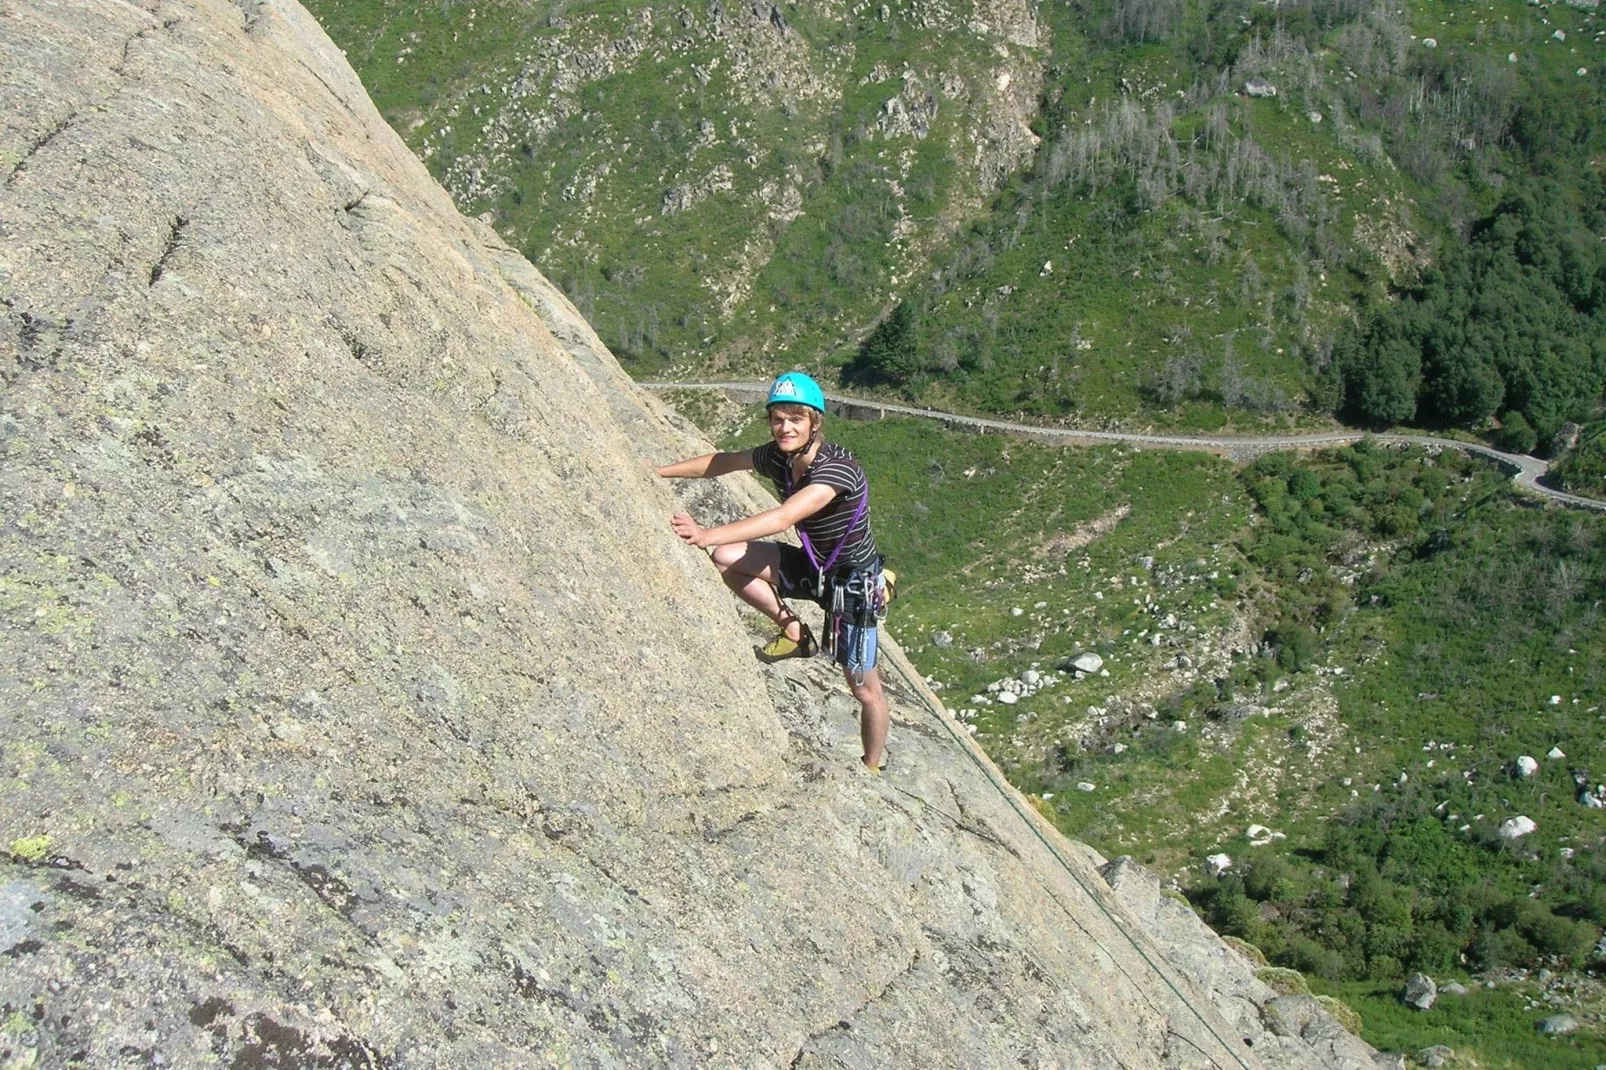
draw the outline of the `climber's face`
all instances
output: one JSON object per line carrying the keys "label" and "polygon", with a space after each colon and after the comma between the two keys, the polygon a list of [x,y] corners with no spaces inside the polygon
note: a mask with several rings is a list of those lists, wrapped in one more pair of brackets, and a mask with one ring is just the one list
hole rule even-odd
{"label": "climber's face", "polygon": [[792,453],[802,448],[809,442],[817,417],[813,410],[799,405],[776,405],[769,410],[769,424],[774,441],[783,452]]}

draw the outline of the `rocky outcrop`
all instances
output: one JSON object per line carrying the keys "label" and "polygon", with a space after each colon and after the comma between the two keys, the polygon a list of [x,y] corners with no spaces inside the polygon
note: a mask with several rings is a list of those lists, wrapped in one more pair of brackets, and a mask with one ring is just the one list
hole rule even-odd
{"label": "rocky outcrop", "polygon": [[[859,773],[851,703],[825,665],[758,668],[747,629],[705,559],[666,531],[674,501],[648,464],[699,447],[694,435],[634,388],[564,297],[484,225],[463,219],[373,109],[338,51],[290,0],[13,1],[0,7],[5,184],[0,189],[0,453],[0,628],[0,1048],[9,1065],[296,1066],[1340,1066],[1300,1036],[1276,1040],[1304,1063],[1263,1056],[1239,984],[1188,964],[1227,953],[1207,930],[1156,937],[1135,905],[1103,884],[1088,853],[1058,839],[937,714],[914,674],[900,685],[890,778]],[[731,516],[759,501],[751,480],[685,487],[700,517]]]}
{"label": "rocky outcrop", "polygon": [[1235,1034],[1269,1066],[1293,1068],[1340,1067],[1346,1070],[1374,1070],[1374,1049],[1349,1033],[1309,994],[1280,994],[1257,977],[1254,963],[1216,938],[1185,903],[1161,890],[1157,877],[1127,856],[1102,865],[1101,873],[1168,964],[1201,989],[1209,992],[1231,1022]]}

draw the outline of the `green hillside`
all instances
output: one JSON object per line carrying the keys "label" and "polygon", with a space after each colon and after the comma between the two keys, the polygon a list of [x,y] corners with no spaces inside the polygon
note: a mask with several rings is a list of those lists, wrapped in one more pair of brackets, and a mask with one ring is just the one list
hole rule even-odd
{"label": "green hillside", "polygon": [[1080,418],[1140,413],[1157,422],[1203,427],[1294,413],[1332,413],[1369,425],[1412,423],[1480,429],[1511,411],[1546,441],[1564,419],[1594,412],[1606,369],[1606,232],[1601,45],[1593,9],[1505,3],[1156,5],[1158,29],[1146,34],[1116,25],[1123,4],[1104,22],[1086,8],[1051,6],[1055,52],[1042,122],[1048,135],[1033,168],[1001,198],[986,221],[945,249],[930,280],[908,297],[896,346],[874,338],[849,369],[850,377],[897,386],[929,402]]}
{"label": "green hillside", "polygon": [[822,352],[845,351],[953,229],[978,216],[1006,178],[1030,162],[1047,38],[1035,8],[1020,0],[941,6],[710,4],[656,7],[601,2],[534,4],[487,0],[473,5],[362,0],[316,0],[310,6],[352,60],[381,110],[469,214],[492,212],[496,227],[567,291],[616,353],[637,371],[811,362]]}
{"label": "green hillside", "polygon": [[498,228],[562,285],[636,374],[766,373],[798,364],[948,407],[1096,422],[1112,419],[1188,427],[1257,426],[1304,418],[1497,429],[1506,444],[1543,447],[1563,420],[1592,417],[1606,376],[1605,37],[1590,4],[1418,0],[1403,7],[1353,0],[1277,4],[1132,0],[1092,3],[928,5],[627,7],[594,0],[556,5],[315,0],[312,7],[356,64],[378,104],[469,213],[490,212]]}

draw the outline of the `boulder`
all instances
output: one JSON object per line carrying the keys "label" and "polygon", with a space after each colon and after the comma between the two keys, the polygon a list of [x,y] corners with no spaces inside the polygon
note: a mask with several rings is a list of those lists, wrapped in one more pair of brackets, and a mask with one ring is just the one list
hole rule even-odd
{"label": "boulder", "polygon": [[1271,98],[1278,96],[1278,90],[1274,85],[1262,78],[1255,77],[1247,80],[1244,84],[1244,92],[1254,98]]}
{"label": "boulder", "polygon": [[1205,861],[1209,874],[1213,877],[1221,877],[1232,865],[1232,859],[1224,853],[1218,853],[1206,857]]}
{"label": "boulder", "polygon": [[1416,1052],[1415,1061],[1422,1066],[1436,1070],[1450,1065],[1455,1056],[1454,1050],[1444,1045],[1435,1045]]}
{"label": "boulder", "polygon": [[1552,747],[1547,753],[1547,759],[1552,760],[1560,760],[1566,757],[1565,753],[1558,747]]}
{"label": "boulder", "polygon": [[1408,1005],[1423,1011],[1431,1009],[1437,999],[1437,987],[1431,978],[1419,972],[1412,975],[1407,981],[1401,999]]}
{"label": "boulder", "polygon": [[1539,768],[1539,763],[1532,756],[1522,755],[1517,758],[1514,766],[1517,776],[1525,779],[1533,776]]}
{"label": "boulder", "polygon": [[[1561,454],[1577,447],[1580,441],[1583,429],[1581,425],[1571,421],[1565,421],[1553,437],[1550,450],[1552,458],[1559,458]],[[1581,6],[1580,0],[1568,0],[1572,6]],[[1597,4],[1599,0],[1589,0],[1591,8]]]}
{"label": "boulder", "polygon": [[1069,667],[1077,671],[1087,673],[1097,673],[1103,668],[1104,662],[1100,655],[1092,652],[1084,652],[1070,660]]}
{"label": "boulder", "polygon": [[931,638],[932,645],[940,649],[947,649],[952,647],[954,643],[954,639],[950,632],[941,630],[932,633]]}
{"label": "boulder", "polygon": [[1461,996],[1466,995],[1468,990],[1465,986],[1458,982],[1450,982],[1440,987],[1438,992],[1442,995]]}
{"label": "boulder", "polygon": [[1513,841],[1536,831],[1537,825],[1532,819],[1526,816],[1518,816],[1506,820],[1499,826],[1498,835],[1508,841]]}
{"label": "boulder", "polygon": [[1541,1035],[1550,1036],[1567,1036],[1579,1030],[1579,1023],[1572,1015],[1563,1013],[1551,1016],[1536,1023],[1536,1029]]}

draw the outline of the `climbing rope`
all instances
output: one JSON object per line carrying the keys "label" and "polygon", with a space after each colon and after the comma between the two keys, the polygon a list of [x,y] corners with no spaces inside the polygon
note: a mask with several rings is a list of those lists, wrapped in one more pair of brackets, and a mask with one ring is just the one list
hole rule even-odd
{"label": "climbing rope", "polygon": [[[1034,814],[1027,813],[1014,790],[998,777],[995,766],[980,759],[971,741],[960,736],[941,707],[934,705],[923,684],[911,675],[912,664],[906,667],[906,657],[899,648],[890,660],[904,681],[998,793],[1022,819],[1028,827],[1115,930],[1123,936],[1134,950],[1225,1051],[1229,1052],[1242,1070],[1252,1070],[1233,1046],[1228,1043],[1155,962],[1081,877],[1061,851],[1042,833]],[[1156,1013],[1164,1017],[1164,1011],[1149,1000],[1142,986],[1081,921],[1073,910],[1055,896],[1056,900],[1072,921],[1099,950],[1105,953]],[[1183,1040],[1210,1059],[1219,1069],[1222,1064],[1195,1042],[1167,1027],[1168,1034]],[[968,830],[966,825],[945,814],[956,826]],[[903,794],[912,794],[898,787]]]}

